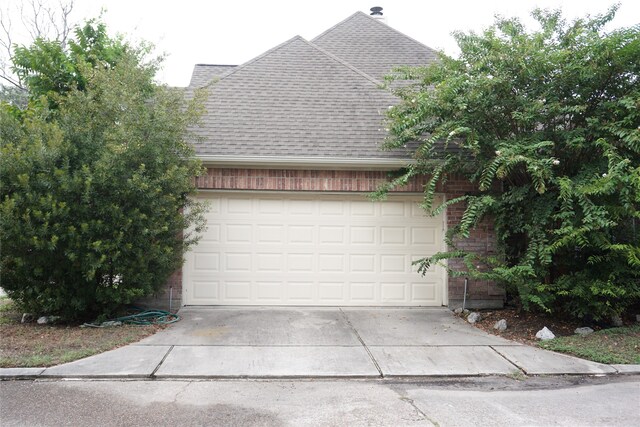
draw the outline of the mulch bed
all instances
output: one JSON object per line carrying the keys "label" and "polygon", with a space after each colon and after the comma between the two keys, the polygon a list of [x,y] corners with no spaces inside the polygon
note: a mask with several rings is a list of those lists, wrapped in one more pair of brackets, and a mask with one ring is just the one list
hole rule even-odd
{"label": "mulch bed", "polygon": [[[545,326],[554,333],[555,337],[574,335],[575,329],[584,325],[577,321],[572,319],[564,319],[552,318],[540,313],[520,312],[512,308],[507,308],[499,310],[481,310],[479,311],[482,316],[482,320],[476,323],[475,326],[489,333],[500,336],[504,338],[526,344],[533,345],[539,341],[535,338],[535,334]],[[508,327],[505,331],[499,332],[493,328],[494,324],[501,319],[505,319]]]}

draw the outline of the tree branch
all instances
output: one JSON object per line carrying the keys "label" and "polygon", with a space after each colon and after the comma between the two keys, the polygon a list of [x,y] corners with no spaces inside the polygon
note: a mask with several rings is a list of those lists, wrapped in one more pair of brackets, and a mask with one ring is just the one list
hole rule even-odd
{"label": "tree branch", "polygon": [[0,10],[0,79],[20,89],[25,89],[19,77],[15,76],[11,69],[11,65],[14,54],[14,40],[17,36],[14,32],[11,15],[18,15],[24,30],[31,39],[29,43],[39,38],[55,39],[64,49],[73,26],[69,17],[74,9],[74,0],[58,0],[58,5],[54,7],[49,6],[42,0],[28,0],[11,10],[7,8]]}

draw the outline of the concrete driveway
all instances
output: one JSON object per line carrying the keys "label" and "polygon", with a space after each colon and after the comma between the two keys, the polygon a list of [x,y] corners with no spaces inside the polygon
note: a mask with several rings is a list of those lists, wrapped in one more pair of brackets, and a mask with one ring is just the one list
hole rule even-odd
{"label": "concrete driveway", "polygon": [[135,344],[74,362],[45,369],[0,370],[3,377],[182,378],[369,378],[394,377],[547,374],[616,374],[624,368],[594,363],[518,344],[480,331],[443,308],[271,308],[187,307],[180,311],[181,321],[158,333]]}

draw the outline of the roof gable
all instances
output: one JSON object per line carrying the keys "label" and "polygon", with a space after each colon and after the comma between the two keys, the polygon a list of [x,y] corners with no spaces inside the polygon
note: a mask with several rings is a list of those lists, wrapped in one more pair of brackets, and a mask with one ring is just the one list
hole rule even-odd
{"label": "roof gable", "polygon": [[380,80],[395,67],[404,65],[413,66],[425,65],[437,60],[437,52],[421,43],[362,12],[357,12],[346,19],[313,39],[312,43],[368,74]]}
{"label": "roof gable", "polygon": [[197,154],[201,156],[265,156],[281,158],[311,157],[322,158],[406,158],[407,152],[383,152],[379,149],[385,135],[380,129],[385,108],[398,101],[390,93],[380,88],[377,80],[303,39],[297,36],[260,56],[230,71],[209,87],[209,97],[205,105],[207,111],[202,124],[196,131],[203,137],[203,141],[194,143]]}
{"label": "roof gable", "polygon": [[204,86],[212,81],[216,78],[218,78],[236,67],[236,65],[207,64],[196,64],[194,67],[189,85],[192,88],[198,88]]}

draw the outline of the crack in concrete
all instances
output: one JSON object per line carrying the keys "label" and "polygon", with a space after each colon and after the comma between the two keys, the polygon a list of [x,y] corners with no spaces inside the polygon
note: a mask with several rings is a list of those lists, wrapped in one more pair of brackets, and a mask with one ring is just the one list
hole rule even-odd
{"label": "crack in concrete", "polygon": [[177,391],[172,402],[173,404],[177,404],[177,401],[180,395],[183,394],[192,383],[192,381],[188,381],[178,392]]}
{"label": "crack in concrete", "polygon": [[425,420],[431,423],[434,427],[439,427],[439,423],[436,421],[432,419],[415,404],[414,400],[406,396],[401,395],[397,390],[393,390],[400,396],[400,400],[410,404],[411,407]]}

